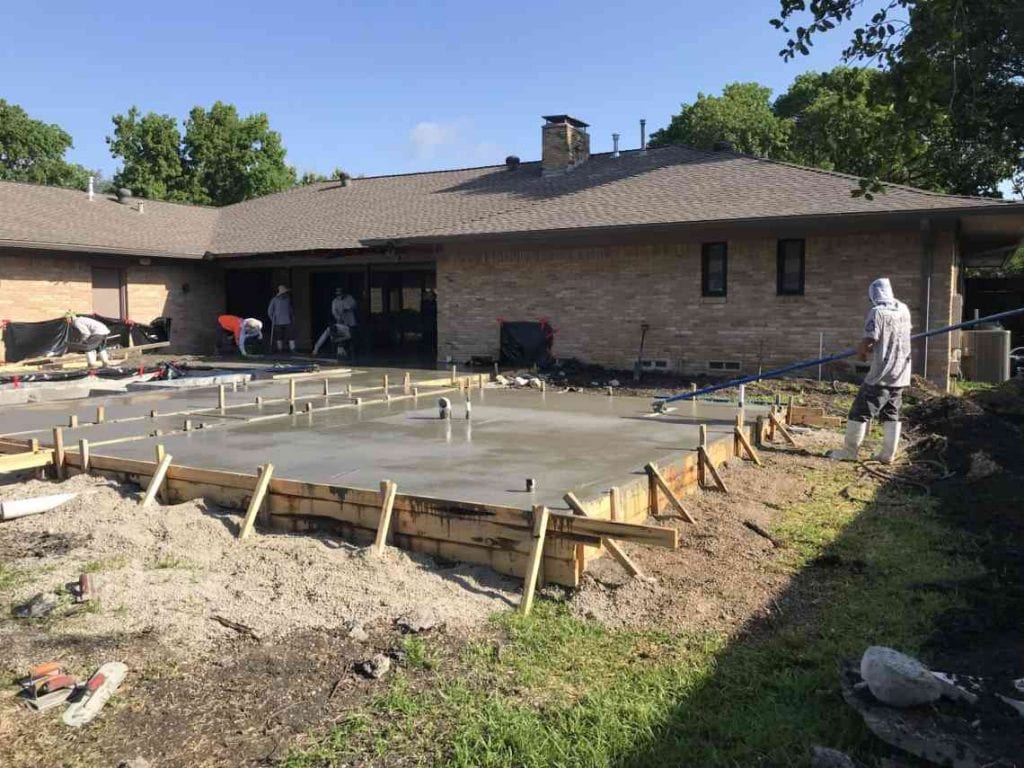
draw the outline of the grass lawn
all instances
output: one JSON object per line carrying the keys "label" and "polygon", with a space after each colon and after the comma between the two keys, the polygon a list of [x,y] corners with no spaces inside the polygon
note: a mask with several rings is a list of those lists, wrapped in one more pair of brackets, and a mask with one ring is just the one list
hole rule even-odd
{"label": "grass lawn", "polygon": [[932,498],[891,486],[860,485],[841,495],[856,476],[847,465],[831,465],[826,469],[802,470],[807,499],[783,508],[771,532],[786,545],[765,567],[784,569],[790,581],[769,614],[751,617],[741,633],[733,635],[611,630],[574,617],[559,601],[541,600],[530,617],[502,613],[477,639],[456,645],[442,636],[405,639],[406,662],[369,705],[351,713],[328,734],[318,734],[284,761],[289,768],[307,768],[356,762],[371,764],[480,767],[565,766],[794,766],[808,763],[810,746],[821,743],[867,757],[876,743],[839,697],[836,662],[859,655],[870,644],[885,644],[913,654],[923,651],[941,613],[961,607],[963,599],[955,589],[929,589],[927,585],[954,583],[977,575],[976,544],[946,526]]}

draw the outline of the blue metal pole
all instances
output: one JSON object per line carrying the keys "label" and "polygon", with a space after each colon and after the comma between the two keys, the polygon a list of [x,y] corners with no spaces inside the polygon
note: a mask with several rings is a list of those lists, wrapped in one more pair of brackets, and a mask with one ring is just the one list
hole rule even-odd
{"label": "blue metal pole", "polygon": [[[856,349],[848,349],[834,354],[796,363],[764,372],[734,379],[690,392],[656,398],[654,402],[656,407],[671,402],[694,399],[702,395],[766,379],[777,378],[790,372],[851,357],[856,354]],[[1014,309],[913,335],[911,340],[917,340],[947,333],[983,323],[992,322],[1024,313],[1024,307]]]}

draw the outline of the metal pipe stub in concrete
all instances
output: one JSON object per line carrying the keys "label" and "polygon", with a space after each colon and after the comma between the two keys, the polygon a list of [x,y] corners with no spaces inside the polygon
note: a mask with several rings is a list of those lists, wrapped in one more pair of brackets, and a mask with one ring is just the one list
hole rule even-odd
{"label": "metal pipe stub in concrete", "polygon": [[452,405],[450,400],[444,396],[438,399],[439,417],[441,419],[450,419],[452,414]]}

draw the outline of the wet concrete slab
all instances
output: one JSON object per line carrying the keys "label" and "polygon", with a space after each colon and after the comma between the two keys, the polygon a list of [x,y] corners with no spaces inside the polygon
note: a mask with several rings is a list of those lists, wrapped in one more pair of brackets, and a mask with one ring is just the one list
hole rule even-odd
{"label": "wet concrete slab", "polygon": [[[586,394],[488,389],[471,392],[472,419],[465,419],[465,399],[456,396],[452,420],[439,419],[435,397],[326,412],[300,413],[281,419],[104,446],[100,454],[151,460],[156,442],[162,442],[177,464],[255,473],[258,464],[274,463],[275,476],[372,489],[385,477],[396,481],[401,492],[521,507],[542,503],[563,510],[562,496],[569,489],[586,498],[641,475],[643,465],[696,449],[699,422],[707,423],[710,441],[731,433],[736,411],[734,406],[714,404],[687,405],[666,416],[651,416],[649,400]],[[532,493],[525,490],[528,476],[537,483]],[[749,418],[761,412],[748,408]]]}

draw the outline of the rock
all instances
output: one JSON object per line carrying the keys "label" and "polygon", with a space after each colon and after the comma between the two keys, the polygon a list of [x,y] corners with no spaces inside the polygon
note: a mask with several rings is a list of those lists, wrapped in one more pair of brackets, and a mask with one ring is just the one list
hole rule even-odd
{"label": "rock", "polygon": [[141,757],[137,757],[130,760],[123,761],[118,764],[118,768],[151,768],[151,763],[147,760]]}
{"label": "rock", "polygon": [[842,752],[829,748],[818,746],[812,748],[811,768],[855,768],[855,764],[849,756]]}
{"label": "rock", "polygon": [[385,654],[379,653],[369,659],[359,662],[355,666],[355,671],[366,678],[373,679],[379,679],[386,675],[391,669],[391,659]]}
{"label": "rock", "polygon": [[983,479],[998,473],[1003,469],[990,456],[983,451],[978,451],[971,455],[969,468],[965,480],[972,481]]}
{"label": "rock", "polygon": [[46,617],[56,609],[58,602],[58,598],[56,594],[52,593],[38,593],[27,602],[15,609],[15,615],[19,618],[26,618],[33,619]]}
{"label": "rock", "polygon": [[873,695],[881,702],[898,707],[911,707],[931,703],[940,698],[943,692],[943,684],[918,660],[887,647],[873,646],[867,649],[861,658],[860,673]]}
{"label": "rock", "polygon": [[503,385],[508,385],[510,381],[508,377],[504,376],[505,375],[498,374],[495,378],[496,383]]}
{"label": "rock", "polygon": [[977,704],[978,700],[978,696],[957,684],[955,676],[932,671],[932,675],[938,679],[942,687],[942,695],[946,698],[952,701],[963,701],[972,705]]}
{"label": "rock", "polygon": [[617,379],[613,379],[608,382],[609,386],[614,387],[619,387],[621,384],[619,380]]}
{"label": "rock", "polygon": [[439,622],[437,615],[431,610],[426,608],[421,608],[404,615],[397,620],[396,624],[399,630],[404,634],[415,634],[428,631],[436,627]]}
{"label": "rock", "polygon": [[348,631],[348,637],[354,641],[360,643],[364,643],[369,640],[369,636],[360,622],[354,622],[350,627]]}

